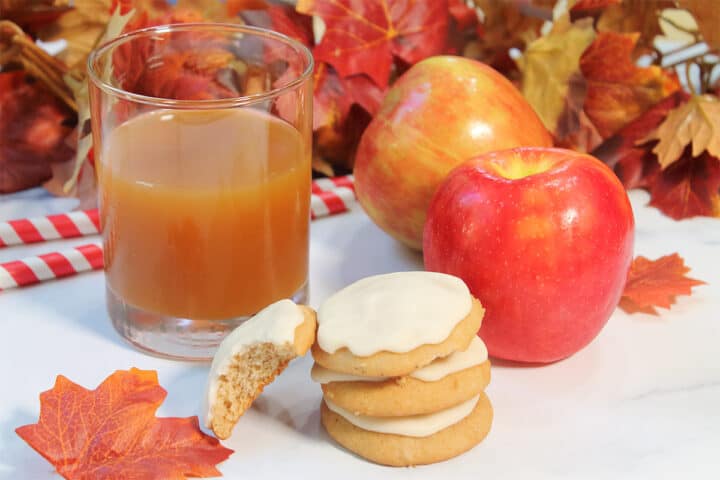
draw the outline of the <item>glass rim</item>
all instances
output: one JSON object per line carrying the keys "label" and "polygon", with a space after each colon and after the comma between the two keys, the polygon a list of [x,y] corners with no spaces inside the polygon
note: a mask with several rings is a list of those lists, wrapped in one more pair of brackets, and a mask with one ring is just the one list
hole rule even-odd
{"label": "glass rim", "polygon": [[[197,23],[179,23],[159,25],[131,31],[123,34],[96,47],[91,51],[87,59],[86,68],[89,78],[95,86],[104,92],[130,101],[167,108],[182,109],[188,108],[197,109],[206,109],[229,108],[249,105],[273,98],[295,89],[305,82],[312,75],[314,68],[314,59],[310,50],[300,42],[284,34],[266,28],[228,23],[199,22]],[[95,65],[100,58],[114,48],[138,38],[180,31],[193,31],[201,28],[247,34],[268,38],[281,42],[293,48],[300,56],[305,58],[307,64],[305,68],[297,77],[286,83],[265,92],[248,95],[217,99],[193,100],[174,99],[144,95],[128,91],[112,85],[101,79]]]}

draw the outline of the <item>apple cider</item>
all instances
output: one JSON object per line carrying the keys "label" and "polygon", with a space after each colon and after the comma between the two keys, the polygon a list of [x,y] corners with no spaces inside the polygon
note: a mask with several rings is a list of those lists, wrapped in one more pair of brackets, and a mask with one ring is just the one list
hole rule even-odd
{"label": "apple cider", "polygon": [[275,300],[290,297],[304,287],[308,273],[308,245],[310,182],[310,147],[294,127],[280,119],[254,109],[223,110],[158,110],[142,114],[115,128],[104,139],[102,161],[98,163],[104,238],[107,288],[128,304],[146,311],[183,318],[210,320],[249,316]]}

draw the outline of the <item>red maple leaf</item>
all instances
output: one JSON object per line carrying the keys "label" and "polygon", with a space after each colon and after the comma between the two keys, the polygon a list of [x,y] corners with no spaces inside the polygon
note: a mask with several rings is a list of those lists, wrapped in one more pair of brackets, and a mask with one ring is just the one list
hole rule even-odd
{"label": "red maple leaf", "polygon": [[68,139],[74,129],[75,115],[39,83],[21,71],[0,73],[0,193],[12,192],[36,186],[49,179],[52,175],[50,163],[70,160],[75,153]]}
{"label": "red maple leaf", "polygon": [[684,264],[684,260],[676,253],[653,260],[640,256],[636,257],[632,262],[625,288],[619,304],[620,308],[629,313],[635,313],[639,312],[658,315],[656,307],[669,309],[679,295],[691,295],[692,287],[705,284],[705,282],[687,277],[686,274],[691,270]]}
{"label": "red maple leaf", "polygon": [[666,168],[657,172],[652,178],[649,188],[651,197],[650,204],[676,220],[696,216],[720,216],[720,160],[705,151],[697,157],[692,157],[689,145],[684,151],[681,158]]}
{"label": "red maple leaf", "polygon": [[448,23],[448,0],[420,1],[404,0],[299,0],[297,10],[302,13],[321,17],[325,21],[326,29],[321,41],[314,49],[315,60],[331,64],[343,77],[366,73],[380,88],[385,88],[388,84],[395,57],[410,65],[428,57],[445,51]]}
{"label": "red maple leaf", "polygon": [[156,372],[133,369],[129,371],[117,371],[108,377],[97,389],[90,391],[74,383],[61,375],[57,377],[54,388],[40,394],[41,408],[39,423],[16,428],[17,434],[53,465],[64,478],[71,480],[106,480],[130,477],[135,480],[152,480],[157,479],[180,480],[188,476],[205,477],[222,475],[215,466],[233,452],[219,444],[218,440],[203,433],[199,428],[197,417],[183,418],[155,418],[155,412],[165,398],[167,392],[158,384]]}
{"label": "red maple leaf", "polygon": [[[379,88],[367,75],[361,74],[342,78],[332,66],[322,61],[316,61],[313,77],[313,130],[344,123],[352,106],[356,103],[373,116],[376,113],[384,97],[384,89]],[[313,42],[312,22],[310,16],[298,13],[290,7],[272,6],[268,10],[272,28],[310,47]],[[280,97],[277,104],[280,115],[292,119],[296,100],[292,95]],[[290,62],[285,73],[277,80],[276,84],[286,83],[288,78],[298,75],[298,67]],[[289,58],[284,49],[273,49],[267,52],[271,58]]]}

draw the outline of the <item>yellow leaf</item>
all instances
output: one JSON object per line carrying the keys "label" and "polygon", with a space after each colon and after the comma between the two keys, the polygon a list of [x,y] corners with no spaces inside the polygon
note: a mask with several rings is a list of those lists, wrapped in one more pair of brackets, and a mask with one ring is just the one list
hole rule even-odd
{"label": "yellow leaf", "polygon": [[[81,136],[90,120],[89,92],[88,81],[85,75],[74,76],[66,75],[65,81],[72,91],[78,107],[78,143],[74,165],[71,175],[65,182],[63,188],[65,192],[70,192],[76,187],[79,175],[92,145],[92,137],[89,133]],[[124,15],[120,13],[119,6],[109,18],[98,41],[103,42],[113,39],[119,35],[135,13],[134,9]],[[105,71],[101,74],[104,79],[109,79],[112,63],[108,62],[105,67]]]}
{"label": "yellow leaf", "polygon": [[693,95],[688,102],[671,111],[661,125],[646,138],[640,141],[640,143],[651,140],[660,140],[653,150],[658,157],[660,165],[664,169],[678,160],[687,146],[692,144],[692,156],[697,158],[704,150],[714,157],[720,157],[720,100],[712,95]]}
{"label": "yellow leaf", "polygon": [[50,41],[62,39],[67,42],[67,48],[57,56],[71,68],[84,62],[88,54],[92,50],[110,18],[110,0],[74,0],[73,5],[74,9],[62,15],[57,21],[50,24],[38,33],[39,38],[45,41]]}
{"label": "yellow leaf", "polygon": [[579,61],[582,54],[592,42],[595,36],[592,19],[584,19],[571,24],[567,14],[555,22],[552,30],[547,34],[531,42],[522,56],[516,61],[522,74],[522,93],[538,114],[548,130],[556,133],[558,122],[566,107],[570,78],[579,72]]}

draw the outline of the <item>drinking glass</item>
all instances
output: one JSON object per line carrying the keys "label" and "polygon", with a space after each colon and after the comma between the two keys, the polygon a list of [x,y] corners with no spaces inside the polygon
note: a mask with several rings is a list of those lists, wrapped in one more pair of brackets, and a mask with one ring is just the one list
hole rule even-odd
{"label": "drinking glass", "polygon": [[102,224],[108,313],[116,330],[128,341],[149,353],[180,359],[208,360],[227,333],[268,304],[286,297],[301,302],[307,295],[312,137],[312,56],[305,46],[277,32],[245,26],[207,23],[157,26],[125,34],[97,48],[88,59],[92,136]]}

